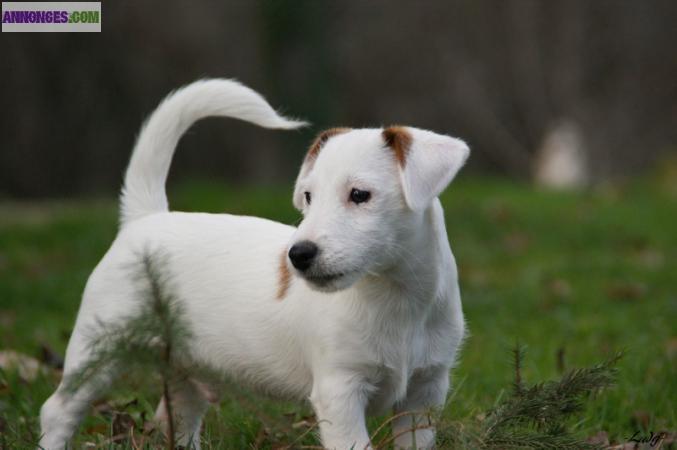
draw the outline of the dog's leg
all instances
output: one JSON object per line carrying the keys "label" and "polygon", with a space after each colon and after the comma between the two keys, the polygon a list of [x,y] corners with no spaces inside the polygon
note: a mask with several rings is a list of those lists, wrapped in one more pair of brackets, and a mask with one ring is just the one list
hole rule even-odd
{"label": "dog's leg", "polygon": [[[178,444],[192,450],[200,450],[200,433],[202,418],[207,409],[209,403],[204,391],[194,380],[188,378],[171,382],[169,391],[170,403],[173,419],[174,431]],[[166,435],[169,431],[167,399],[163,396],[156,410],[155,419],[159,424]]]}
{"label": "dog's leg", "polygon": [[449,367],[437,367],[414,373],[410,381],[406,398],[395,407],[395,414],[403,414],[393,421],[393,433],[395,437],[395,449],[430,449],[435,447],[435,430],[432,415],[444,405],[449,385]]}
{"label": "dog's leg", "polygon": [[336,373],[315,379],[310,399],[318,419],[322,443],[325,448],[333,450],[363,450],[370,447],[370,442],[365,420],[365,411],[370,385],[357,375],[350,373]]}
{"label": "dog's leg", "polygon": [[45,402],[41,408],[40,416],[41,434],[39,448],[45,450],[65,449],[83,417],[95,399],[101,396],[110,385],[116,373],[116,368],[109,366],[103,367],[90,378],[73,390],[67,385],[71,376],[78,372],[82,364],[86,362],[89,353],[83,335],[76,326],[71,339],[66,356],[62,381],[57,389]]}
{"label": "dog's leg", "polygon": [[53,450],[62,449],[66,447],[79,424],[93,402],[101,393],[103,388],[110,384],[106,381],[86,384],[74,392],[67,391],[63,382],[41,407],[40,418],[41,432],[42,434],[38,448],[45,450]]}

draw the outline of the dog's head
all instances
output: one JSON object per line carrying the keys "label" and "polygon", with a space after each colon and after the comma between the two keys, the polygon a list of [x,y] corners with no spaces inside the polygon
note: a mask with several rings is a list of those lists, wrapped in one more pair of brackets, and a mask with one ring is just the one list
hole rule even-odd
{"label": "dog's head", "polygon": [[402,243],[420,224],[423,213],[450,182],[464,163],[469,153],[468,147],[461,140],[419,129],[399,126],[382,129],[357,129],[335,128],[320,133],[308,152],[298,176],[293,199],[295,207],[303,212],[304,218],[290,243],[288,256],[299,274],[308,281],[311,287],[324,291],[334,291],[347,288],[366,274],[379,274],[391,267],[402,257]]}

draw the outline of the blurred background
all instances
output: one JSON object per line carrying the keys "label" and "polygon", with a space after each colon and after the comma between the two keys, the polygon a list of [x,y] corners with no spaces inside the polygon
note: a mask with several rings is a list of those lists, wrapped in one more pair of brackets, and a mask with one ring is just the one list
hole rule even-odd
{"label": "blurred background", "polygon": [[300,1],[294,1],[162,2],[105,3],[102,34],[3,34],[2,39],[0,129],[3,137],[0,152],[0,196],[23,198],[56,197],[116,193],[136,134],[142,121],[169,91],[201,77],[234,77],[264,94],[276,108],[311,121],[315,128],[292,136],[221,120],[206,120],[185,137],[173,168],[176,180],[193,174],[244,183],[282,183],[292,179],[308,141],[319,128],[338,124],[356,127],[403,123],[466,138],[474,151],[470,164],[473,171],[503,174],[523,179],[546,177],[553,160],[565,159],[573,183],[593,182],[640,174],[676,148],[677,136],[677,3],[671,0],[631,1],[538,0],[425,2],[383,1]]}
{"label": "blurred background", "polygon": [[[444,418],[477,422],[511,390],[510,350],[518,342],[527,347],[523,376],[528,384],[554,378],[574,367],[590,366],[625,348],[616,388],[592,399],[572,423],[577,436],[604,444],[626,442],[635,432],[666,431],[674,443],[677,426],[677,53],[677,1],[584,0],[328,1],[324,0],[195,2],[166,0],[162,2],[105,2],[102,6],[102,33],[0,34],[0,449],[34,447],[39,406],[59,382],[59,369],[86,279],[117,233],[117,198],[124,170],[141,123],[169,91],[202,77],[233,77],[263,94],[281,112],[310,121],[314,126],[295,132],[269,131],[235,120],[207,119],[194,126],[180,142],[169,180],[170,205],[173,209],[251,214],[295,224],[300,218],[291,205],[291,187],[306,149],[316,133],[329,126],[361,127],[406,124],[464,138],[473,150],[468,165],[442,196],[450,240],[459,265],[464,308],[471,333],[453,376],[454,391]],[[307,430],[291,426],[310,419],[308,407],[271,402],[237,388],[207,417],[204,448],[278,448]],[[104,448],[112,430],[142,430],[160,394],[155,388],[117,390],[87,420],[78,443],[95,442]]]}

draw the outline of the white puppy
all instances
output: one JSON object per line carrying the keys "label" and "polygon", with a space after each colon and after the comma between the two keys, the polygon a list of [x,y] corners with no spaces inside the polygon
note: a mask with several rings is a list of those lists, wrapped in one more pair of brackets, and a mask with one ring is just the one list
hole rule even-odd
{"label": "white puppy", "polygon": [[[217,214],[168,212],[165,184],[174,150],[182,134],[196,121],[208,116],[225,116],[245,120],[269,128],[293,129],[304,124],[279,116],[259,94],[231,80],[205,80],[190,85],[169,96],[150,117],[141,132],[128,168],[121,198],[121,227],[115,242],[89,278],[66,355],[64,379],[89,359],[88,333],[100,323],[115,323],[129,318],[140,305],[129,270],[146,248],[159,249],[167,257],[166,270],[191,332],[190,352],[182,357],[269,392],[310,399],[318,417],[322,444],[331,449],[365,448],[371,444],[364,417],[367,413],[419,412],[400,416],[393,425],[397,448],[431,448],[434,444],[434,428],[411,430],[428,424],[429,409],[443,406],[449,386],[449,374],[465,332],[455,261],[448,242],[439,196],[465,162],[469,147],[457,139],[410,127],[378,129],[333,129],[320,134],[303,162],[292,200],[305,217],[298,229],[261,218]],[[97,374],[97,382],[70,393],[62,384],[41,409],[42,447],[48,449],[64,448],[102,385],[112,380],[116,369]],[[209,402],[193,382],[187,381],[171,387],[180,444],[198,447],[201,419]]]}

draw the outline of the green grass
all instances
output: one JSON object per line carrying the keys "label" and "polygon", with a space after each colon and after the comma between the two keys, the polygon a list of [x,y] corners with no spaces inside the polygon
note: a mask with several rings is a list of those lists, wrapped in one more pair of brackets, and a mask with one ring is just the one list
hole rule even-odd
{"label": "green grass", "polygon": [[[509,350],[518,342],[528,347],[523,375],[528,383],[556,378],[560,369],[595,364],[617,350],[625,350],[616,387],[593,398],[573,426],[577,434],[584,437],[604,430],[615,441],[626,439],[638,430],[677,430],[677,194],[655,181],[638,181],[622,187],[609,187],[585,193],[558,193],[534,190],[531,186],[495,179],[466,177],[453,184],[443,196],[451,245],[459,264],[464,308],[471,333],[452,379],[456,387],[444,416],[455,420],[476,417],[507,394],[512,378]],[[0,203],[0,347],[36,356],[43,343],[63,355],[86,278],[115,236],[117,224],[116,204],[112,201],[54,202],[28,205]],[[209,411],[205,426],[205,448],[269,448],[280,442],[289,443],[305,430],[290,427],[310,411],[308,406],[265,399],[239,388],[229,388],[220,406]],[[259,215],[293,224],[300,218],[291,206],[291,189],[232,189],[208,183],[190,183],[170,194],[173,209]],[[27,383],[14,372],[0,371],[0,444],[28,447],[38,434],[37,417],[40,405],[56,386],[58,375],[49,373]],[[114,410],[123,411],[139,424],[152,414],[160,393],[153,383],[128,380],[107,396]],[[77,443],[95,442],[105,449],[115,421],[107,411],[90,414],[82,428]],[[302,439],[305,444],[315,443],[312,433]]]}

